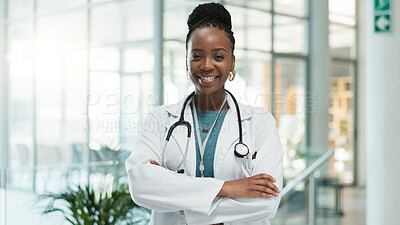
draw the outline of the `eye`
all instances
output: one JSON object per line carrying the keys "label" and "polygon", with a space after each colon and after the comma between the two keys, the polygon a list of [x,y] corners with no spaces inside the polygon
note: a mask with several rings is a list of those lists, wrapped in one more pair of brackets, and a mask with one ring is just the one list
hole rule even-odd
{"label": "eye", "polygon": [[225,57],[223,55],[219,54],[217,55],[215,55],[215,59],[218,61],[222,61]]}
{"label": "eye", "polygon": [[192,60],[199,60],[201,57],[199,54],[192,54]]}

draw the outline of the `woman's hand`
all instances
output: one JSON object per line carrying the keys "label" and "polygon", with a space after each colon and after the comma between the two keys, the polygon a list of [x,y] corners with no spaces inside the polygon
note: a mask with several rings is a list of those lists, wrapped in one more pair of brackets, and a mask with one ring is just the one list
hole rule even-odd
{"label": "woman's hand", "polygon": [[279,196],[280,190],[279,192],[278,188],[272,183],[276,181],[273,177],[267,174],[259,174],[254,176],[235,180],[231,181],[226,181],[223,185],[218,195],[219,196],[234,198],[270,198]]}
{"label": "woman's hand", "polygon": [[157,161],[153,160],[149,160],[151,164],[159,166],[161,166]]}

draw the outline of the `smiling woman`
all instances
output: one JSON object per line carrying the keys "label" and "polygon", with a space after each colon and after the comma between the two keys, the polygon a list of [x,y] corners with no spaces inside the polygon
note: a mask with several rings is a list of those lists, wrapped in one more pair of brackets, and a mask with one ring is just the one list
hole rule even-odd
{"label": "smiling woman", "polygon": [[[172,105],[158,107],[148,115],[144,127],[138,137],[136,147],[125,164],[129,177],[131,196],[135,202],[153,210],[151,224],[261,224],[270,224],[269,219],[275,216],[280,200],[279,192],[282,186],[282,148],[272,115],[263,109],[239,104],[231,93],[224,88],[227,80],[233,81],[235,77],[235,57],[234,52],[235,40],[233,34],[230,14],[221,4],[209,3],[197,6],[190,15],[187,22],[189,30],[186,39],[186,71],[196,90],[184,100]],[[179,126],[184,126],[188,129],[174,129]]]}
{"label": "smiling woman", "polygon": [[[230,41],[224,31],[214,27],[204,27],[193,32],[188,42],[187,57],[188,73],[195,86],[197,96],[196,101],[198,108],[203,109],[217,110],[217,103],[221,103],[225,95],[224,86],[230,72],[234,70],[235,63],[235,59]],[[200,98],[207,100],[205,101],[200,101]],[[200,102],[205,104],[199,106]]]}

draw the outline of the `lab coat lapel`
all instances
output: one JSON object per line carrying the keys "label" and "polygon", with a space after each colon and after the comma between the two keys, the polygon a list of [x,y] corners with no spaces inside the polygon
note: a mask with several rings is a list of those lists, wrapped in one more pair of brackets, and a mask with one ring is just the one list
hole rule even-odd
{"label": "lab coat lapel", "polygon": [[[214,158],[214,177],[218,177],[221,166],[227,154],[234,154],[234,146],[239,140],[238,119],[235,105],[229,93],[227,96],[227,101],[230,109],[229,109],[222,125],[216,145],[216,150]],[[196,164],[196,158],[195,141],[193,119],[189,103],[185,108],[184,119],[190,123],[192,127],[186,160],[187,169],[189,169],[189,176],[195,176]],[[178,121],[184,100],[183,100],[175,104],[167,106],[166,110],[168,114],[168,121],[165,125],[167,130],[176,122]],[[184,155],[186,146],[187,132],[183,126],[175,129],[171,136],[170,141],[174,141],[178,146],[182,154]],[[239,103],[243,133],[243,138],[245,138],[247,131],[246,121],[252,117],[248,107]]]}
{"label": "lab coat lapel", "polygon": [[[218,177],[219,172],[220,174],[220,169],[227,154],[234,154],[234,147],[236,143],[238,143],[239,139],[238,116],[235,105],[230,95],[228,93],[227,98],[228,98],[229,110],[226,115],[222,126],[219,135],[216,146],[216,150],[214,158],[214,177]],[[241,115],[243,138],[244,138],[247,132],[247,127],[244,121],[251,119],[251,114],[248,107],[244,106],[246,105],[239,104],[239,108]]]}
{"label": "lab coat lapel", "polygon": [[[189,170],[189,176],[195,176],[196,158],[195,146],[194,137],[194,131],[193,120],[191,112],[190,105],[188,104],[185,109],[184,116],[184,120],[188,121],[191,125],[191,137],[189,141],[188,150],[187,156],[185,162],[187,167],[185,168]],[[172,133],[171,137],[170,142],[175,142],[179,148],[183,156],[185,154],[187,139],[187,129],[183,126],[177,126]],[[166,110],[168,114],[168,121],[166,124],[167,131],[175,122],[179,120],[181,110],[183,106],[183,100],[177,103],[169,106],[167,106]]]}

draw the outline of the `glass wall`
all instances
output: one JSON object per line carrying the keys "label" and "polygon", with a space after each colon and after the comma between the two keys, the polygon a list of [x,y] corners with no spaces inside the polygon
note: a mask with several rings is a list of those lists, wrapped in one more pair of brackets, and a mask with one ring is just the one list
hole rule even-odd
{"label": "glass wall", "polygon": [[94,2],[90,5],[85,1],[24,1],[8,1],[7,43],[8,75],[10,79],[10,144],[8,166],[12,168],[30,167],[34,166],[79,163],[85,161],[85,148],[98,149],[102,146],[110,146],[117,148],[125,143],[130,143],[133,137],[128,130],[120,127],[127,127],[139,119],[142,113],[149,110],[144,107],[139,107],[138,102],[147,102],[154,91],[153,67],[154,61],[152,42],[154,34],[153,2],[143,0]]}
{"label": "glass wall", "polygon": [[[8,176],[7,187],[37,192],[61,190],[72,183],[84,183],[91,179],[89,174],[97,171],[90,166],[101,160],[95,155],[107,149],[129,153],[132,148],[141,122],[148,112],[161,103],[157,97],[155,68],[163,66],[163,104],[172,104],[183,98],[194,89],[186,75],[185,40],[187,30],[186,19],[194,7],[203,1],[189,0],[164,0],[163,27],[163,49],[156,49],[154,42],[157,37],[155,29],[158,15],[154,14],[157,0],[7,0],[6,51],[7,75],[9,79],[9,123]],[[221,2],[231,12],[236,45],[235,51],[237,76],[233,82],[227,82],[226,86],[242,103],[265,108],[274,115],[284,149],[285,178],[288,182],[307,167],[306,118],[307,109],[306,100],[308,73],[308,28],[309,20],[307,0],[230,0]],[[330,140],[331,147],[337,149],[333,169],[345,183],[352,183],[354,179],[354,90],[356,57],[355,50],[356,23],[355,18],[355,1],[330,0],[330,47],[332,59],[331,77]],[[156,65],[156,54],[163,52],[163,65]],[[296,205],[290,212],[304,209],[304,205]]]}
{"label": "glass wall", "polygon": [[[6,187],[10,190],[22,190],[28,193],[42,193],[46,191],[59,191],[71,184],[85,184],[95,179],[97,162],[105,160],[103,153],[110,150],[124,156],[131,150],[137,133],[146,114],[160,103],[171,104],[183,98],[194,89],[186,75],[185,40],[187,30],[186,19],[194,7],[206,1],[189,0],[1,0],[5,8],[6,49],[5,61],[8,80],[8,125],[9,147],[7,151],[7,174]],[[237,76],[233,82],[227,82],[226,87],[242,103],[265,108],[274,115],[284,151],[285,181],[290,181],[307,167],[306,121],[307,106],[306,102],[308,74],[309,30],[308,0],[218,0],[231,12],[236,45],[235,51]],[[331,148],[336,148],[335,159],[329,170],[346,185],[355,182],[355,130],[356,34],[356,0],[329,0],[329,42],[331,59],[329,140]],[[288,213],[301,211],[305,206],[304,185],[298,188],[297,203],[291,205]],[[154,43],[160,36],[155,29],[159,16],[163,21],[163,46],[160,50]],[[158,81],[155,74],[161,66],[163,71],[163,93],[157,93],[155,86]],[[13,216],[9,216],[8,222],[13,225],[30,223]],[[164,3],[163,15],[156,15],[155,8],[160,1]],[[163,52],[163,65],[156,65],[156,55]],[[8,201],[12,210],[21,206],[11,204],[18,201]]]}
{"label": "glass wall", "polygon": [[[7,224],[28,224],[32,221],[37,224],[60,224],[60,222],[44,222],[36,215],[25,219],[17,217],[15,209],[30,210],[25,201],[20,202],[18,196],[12,190],[23,190],[27,195],[49,191],[58,192],[73,184],[96,183],[100,178],[98,172],[98,162],[102,161],[103,168],[107,151],[113,153],[118,151],[117,158],[121,162],[131,149],[135,133],[144,114],[154,108],[154,50],[153,46],[154,32],[154,2],[149,0],[97,1],[77,0],[73,1],[59,0],[9,0],[3,2],[6,7],[6,73],[9,78],[9,140],[6,187],[8,191],[6,197],[11,200],[7,202]],[[24,199],[32,199],[31,195]]]}
{"label": "glass wall", "polygon": [[336,149],[334,162],[331,168],[332,173],[339,178],[342,183],[347,184],[352,184],[355,180],[355,135],[355,100],[356,62],[356,0],[349,1],[345,0],[330,0],[329,5],[329,19],[330,23],[329,27],[330,33],[329,37],[330,51],[332,59],[331,66],[330,93],[330,105],[329,112],[330,116],[329,131],[330,148]]}

